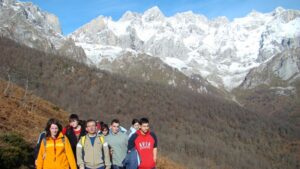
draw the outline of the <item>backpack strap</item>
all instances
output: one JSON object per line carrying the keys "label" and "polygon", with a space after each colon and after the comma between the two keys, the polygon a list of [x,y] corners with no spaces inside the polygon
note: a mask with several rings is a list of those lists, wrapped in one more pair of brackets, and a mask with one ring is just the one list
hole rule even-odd
{"label": "backpack strap", "polygon": [[104,136],[102,135],[100,136],[99,137],[100,141],[103,145],[105,141],[104,139]]}
{"label": "backpack strap", "polygon": [[[82,146],[83,147],[84,147],[86,139],[86,136],[82,136],[81,139],[80,143]],[[104,142],[104,136],[100,135],[102,136],[98,136],[101,143],[104,144],[105,140]]]}
{"label": "backpack strap", "polygon": [[43,138],[44,148],[43,161],[46,157],[46,142],[47,144],[46,139],[46,133]]}
{"label": "backpack strap", "polygon": [[82,146],[83,147],[84,147],[86,138],[86,135],[85,135],[81,137],[81,139],[80,143]]}
{"label": "backpack strap", "polygon": [[62,139],[62,141],[65,147],[65,136],[63,136]]}
{"label": "backpack strap", "polygon": [[82,153],[82,158],[84,159],[85,154],[84,156],[85,151],[84,153],[84,147],[86,139],[86,135],[85,135],[81,137],[80,142],[80,143],[82,147],[81,149]]}
{"label": "backpack strap", "polygon": [[44,138],[42,138],[44,142],[44,146],[46,149],[46,132],[44,130],[41,135],[44,135],[42,137]]}

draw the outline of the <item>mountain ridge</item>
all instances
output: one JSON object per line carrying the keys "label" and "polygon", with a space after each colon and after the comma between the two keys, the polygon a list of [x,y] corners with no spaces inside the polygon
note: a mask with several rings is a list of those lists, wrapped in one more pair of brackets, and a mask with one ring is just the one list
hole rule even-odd
{"label": "mountain ridge", "polygon": [[[261,13],[253,11],[246,16],[229,21],[226,17],[220,17],[213,20],[208,20],[205,16],[187,12],[179,13],[170,17],[165,17],[158,7],[154,7],[149,9],[142,14],[130,12],[126,12],[118,21],[113,21],[111,18],[102,16],[86,24],[69,35],[77,44],[85,49],[88,57],[91,58],[92,62],[101,68],[101,58],[109,58],[113,60],[120,55],[120,51],[130,49],[142,53],[161,58],[164,62],[189,76],[193,74],[197,74],[203,77],[217,87],[224,88],[229,91],[242,83],[249,70],[258,66],[270,58],[286,49],[282,41],[289,41],[288,39],[299,41],[300,29],[296,29],[300,26],[300,11],[294,10],[287,10],[280,7],[269,13]],[[105,49],[111,46],[117,48],[114,54]],[[99,21],[103,25],[95,29],[89,29],[88,25],[94,28]],[[296,48],[300,43],[293,43]],[[102,54],[107,52],[107,56]]]}
{"label": "mountain ridge", "polygon": [[[230,21],[225,17],[218,17],[211,20],[204,16],[190,11],[179,13],[173,16],[167,17],[156,7],[150,8],[143,13],[139,13],[127,11],[118,21],[113,21],[111,17],[99,16],[67,36],[62,36],[58,18],[52,14],[46,12],[29,2],[21,2],[14,0],[2,0],[1,5],[2,28],[0,25],[0,34],[28,46],[44,51],[67,56],[80,62],[126,76],[130,76],[122,67],[133,57],[145,55],[160,59],[165,64],[174,69],[172,78],[167,83],[164,76],[154,81],[181,87],[181,84],[175,81],[180,78],[181,74],[175,75],[176,71],[184,74],[189,81],[195,81],[198,77],[203,80],[198,81],[197,87],[193,87],[187,82],[185,87],[196,92],[206,91],[218,94],[227,99],[233,98],[231,91],[243,84],[249,72],[270,61],[275,55],[287,50],[292,50],[300,46],[300,10],[289,10],[279,7],[269,13],[261,13],[254,10],[244,17],[234,19]],[[143,76],[144,72],[149,70],[141,70],[139,78],[146,80],[153,80]],[[156,67],[145,61],[139,67]],[[5,19],[9,14],[17,17],[9,21]],[[282,69],[281,74],[289,73]],[[128,64],[128,69],[136,69],[132,68]],[[21,25],[15,28],[15,24]]]}

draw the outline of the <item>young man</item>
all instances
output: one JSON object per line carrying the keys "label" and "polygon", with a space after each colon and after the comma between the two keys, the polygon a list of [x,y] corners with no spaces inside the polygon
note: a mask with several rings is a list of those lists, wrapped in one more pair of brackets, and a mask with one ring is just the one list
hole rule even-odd
{"label": "young man", "polygon": [[69,126],[65,127],[62,132],[65,136],[66,135],[70,142],[73,152],[73,153],[76,158],[76,146],[81,137],[85,135],[86,133],[84,127],[79,124],[79,118],[77,114],[71,114],[69,117]]}
{"label": "young man", "polygon": [[109,155],[109,151],[108,144],[102,140],[104,139],[97,135],[96,121],[94,120],[88,120],[86,124],[86,129],[88,133],[80,139],[77,145],[76,153],[77,157],[77,163],[80,168],[81,169],[109,169],[111,168],[111,164]]}
{"label": "young man", "polygon": [[141,118],[139,122],[140,126],[140,129],[135,133],[131,136],[128,142],[128,148],[129,152],[134,147],[137,151],[140,157],[141,162],[138,168],[139,169],[152,169],[156,167],[157,155],[157,140],[156,135],[152,132],[150,132],[149,125],[149,120],[146,118]]}
{"label": "young man", "polygon": [[114,119],[111,123],[111,131],[108,136],[104,137],[111,148],[112,154],[112,169],[125,169],[122,163],[122,162],[125,158],[127,153],[127,150],[128,138],[126,134],[120,131],[120,123],[118,119]]}
{"label": "young man", "polygon": [[139,131],[139,121],[137,119],[133,119],[132,121],[132,125],[128,131],[126,133],[128,136],[129,139],[138,129]]}

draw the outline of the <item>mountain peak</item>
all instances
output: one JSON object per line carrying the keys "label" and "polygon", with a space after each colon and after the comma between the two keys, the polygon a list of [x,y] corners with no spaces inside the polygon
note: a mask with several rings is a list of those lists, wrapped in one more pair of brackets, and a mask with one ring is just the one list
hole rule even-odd
{"label": "mountain peak", "polygon": [[195,21],[207,22],[208,20],[206,16],[193,13],[193,11],[187,11],[185,12],[178,13],[175,15],[175,19],[176,18],[180,20],[183,20],[187,22],[197,22]]}
{"label": "mountain peak", "polygon": [[277,7],[274,11],[275,14],[279,14],[287,10],[282,7]]}
{"label": "mountain peak", "polygon": [[0,0],[0,4],[1,4],[4,5],[2,4],[10,5],[15,3],[17,1],[15,0]]}
{"label": "mountain peak", "polygon": [[220,16],[218,17],[214,19],[213,19],[211,23],[216,26],[225,25],[231,22],[229,20],[226,16]]}
{"label": "mountain peak", "polygon": [[132,20],[132,19],[140,17],[140,14],[134,12],[128,11],[126,11],[122,16],[119,21],[123,21]]}
{"label": "mountain peak", "polygon": [[295,19],[300,17],[300,12],[299,10],[285,9],[281,7],[277,7],[272,13],[272,15],[276,18],[280,19],[284,22],[287,23]]}
{"label": "mountain peak", "polygon": [[78,30],[82,30],[89,31],[95,33],[105,28],[107,25],[108,20],[112,19],[107,17],[106,17],[102,15],[99,15],[99,16],[87,23],[78,29]]}
{"label": "mountain peak", "polygon": [[253,10],[246,16],[250,16],[255,17],[260,15],[263,14],[255,10]]}
{"label": "mountain peak", "polygon": [[165,17],[163,13],[161,11],[157,6],[155,6],[151,8],[144,12],[143,18],[147,21],[163,20]]}

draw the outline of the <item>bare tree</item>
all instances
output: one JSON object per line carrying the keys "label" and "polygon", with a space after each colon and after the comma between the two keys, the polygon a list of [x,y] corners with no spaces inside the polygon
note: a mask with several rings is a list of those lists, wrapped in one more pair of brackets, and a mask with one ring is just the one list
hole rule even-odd
{"label": "bare tree", "polygon": [[22,106],[24,106],[25,108],[26,104],[26,98],[28,90],[28,78],[27,76],[25,87],[24,95],[22,99],[21,99],[23,103]]}
{"label": "bare tree", "polygon": [[9,72],[8,75],[8,82],[6,87],[3,93],[4,93],[5,97],[8,97],[9,95],[9,91],[11,80]]}

